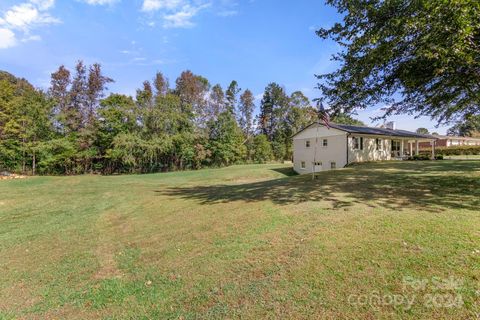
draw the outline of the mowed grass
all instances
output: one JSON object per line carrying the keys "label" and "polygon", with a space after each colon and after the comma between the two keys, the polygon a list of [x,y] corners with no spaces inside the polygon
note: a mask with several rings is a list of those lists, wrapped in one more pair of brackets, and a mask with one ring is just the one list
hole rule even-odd
{"label": "mowed grass", "polygon": [[480,155],[451,155],[449,156],[445,156],[445,159],[452,160],[480,160]]}
{"label": "mowed grass", "polygon": [[[341,170],[321,173],[313,182],[310,176],[295,176],[287,165],[253,165],[187,172],[147,175],[113,176],[40,177],[0,182],[0,319],[262,319],[476,319],[480,312],[480,161],[397,162],[364,164]],[[403,299],[413,301],[409,306]]]}

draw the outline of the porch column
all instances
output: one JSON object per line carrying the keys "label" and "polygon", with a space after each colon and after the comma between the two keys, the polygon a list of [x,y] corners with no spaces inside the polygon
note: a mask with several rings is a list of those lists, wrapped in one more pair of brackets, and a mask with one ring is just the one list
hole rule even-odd
{"label": "porch column", "polygon": [[413,156],[413,143],[409,141],[409,155],[410,157]]}
{"label": "porch column", "polygon": [[400,157],[403,158],[404,154],[404,141],[405,140],[401,139],[400,153]]}
{"label": "porch column", "polygon": [[418,140],[415,140],[416,147],[415,149],[415,153],[418,157],[419,153],[419,144]]}
{"label": "porch column", "polygon": [[435,141],[433,141],[431,142],[432,148],[432,160],[436,159],[435,158]]}

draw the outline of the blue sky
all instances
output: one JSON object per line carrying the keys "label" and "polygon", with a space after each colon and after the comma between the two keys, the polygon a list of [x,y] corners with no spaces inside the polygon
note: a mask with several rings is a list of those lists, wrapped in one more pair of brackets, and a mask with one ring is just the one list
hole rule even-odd
{"label": "blue sky", "polygon": [[[320,94],[315,88],[316,82],[314,75],[334,70],[335,66],[330,60],[330,56],[340,48],[334,43],[320,40],[314,33],[315,28],[329,26],[339,19],[337,11],[317,0],[283,1],[273,0],[46,0],[0,0],[0,68],[27,79],[37,86],[43,88],[48,88],[50,75],[62,63],[71,69],[79,58],[89,64],[96,62],[101,63],[106,74],[116,81],[109,86],[111,91],[128,94],[133,94],[143,81],[152,78],[157,70],[163,72],[173,83],[182,70],[188,69],[209,79],[212,84],[219,83],[225,88],[232,79],[237,80],[243,89],[249,88],[259,98],[268,83],[274,81],[284,86],[289,93],[299,89],[312,99]],[[390,119],[396,121],[399,128],[414,130],[419,127],[426,127],[432,131],[445,133],[445,127],[435,128],[435,123],[426,118],[416,119],[410,116],[401,116]],[[357,117],[371,125],[370,117],[379,114],[380,105],[359,112]]]}

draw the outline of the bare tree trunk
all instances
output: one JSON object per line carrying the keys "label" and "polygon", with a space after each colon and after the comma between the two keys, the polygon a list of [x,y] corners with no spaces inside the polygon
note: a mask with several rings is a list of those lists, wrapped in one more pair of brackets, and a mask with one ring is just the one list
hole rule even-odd
{"label": "bare tree trunk", "polygon": [[26,167],[26,163],[25,159],[26,155],[25,144],[25,139],[21,139],[23,140],[23,147],[22,164],[22,173],[25,173]]}
{"label": "bare tree trunk", "polygon": [[25,130],[26,132],[25,125],[25,121],[22,121],[23,131],[24,129],[24,134],[22,138],[22,144],[23,148],[22,157],[22,173],[24,174],[26,171],[26,148],[25,143],[26,145],[25,136]]}
{"label": "bare tree trunk", "polygon": [[32,175],[35,175],[36,173],[36,155],[35,150],[33,150],[32,163]]}

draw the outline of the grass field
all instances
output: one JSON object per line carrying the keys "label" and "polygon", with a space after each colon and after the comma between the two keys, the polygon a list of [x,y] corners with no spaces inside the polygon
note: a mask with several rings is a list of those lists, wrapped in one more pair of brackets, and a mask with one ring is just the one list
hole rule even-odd
{"label": "grass field", "polygon": [[449,156],[445,156],[445,159],[454,160],[480,160],[480,155],[453,155]]}
{"label": "grass field", "polygon": [[480,314],[480,161],[460,161],[372,163],[320,174],[314,182],[310,176],[294,176],[286,165],[256,165],[166,174],[119,176],[40,177],[0,182],[0,319],[213,319],[218,318],[283,319],[477,319]]}

